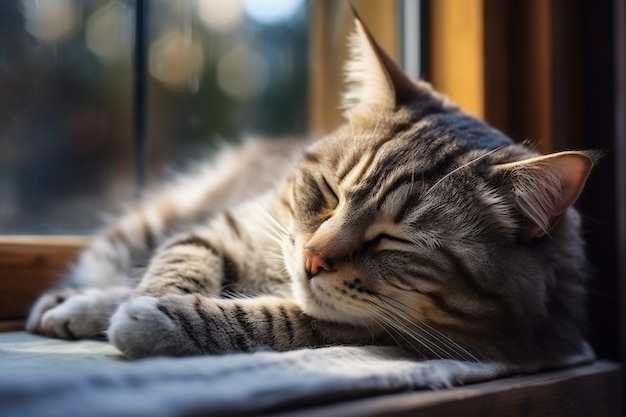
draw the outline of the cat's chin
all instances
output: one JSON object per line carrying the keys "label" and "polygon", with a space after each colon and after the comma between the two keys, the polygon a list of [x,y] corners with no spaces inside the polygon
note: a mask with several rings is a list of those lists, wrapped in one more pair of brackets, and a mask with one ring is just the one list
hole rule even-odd
{"label": "cat's chin", "polygon": [[325,276],[320,276],[309,279],[304,275],[300,277],[294,284],[294,294],[296,299],[305,313],[318,319],[328,321],[362,326],[368,319],[363,314],[363,306],[359,306],[354,301],[348,302],[339,292],[333,282],[341,282],[342,278],[333,274],[325,274]]}

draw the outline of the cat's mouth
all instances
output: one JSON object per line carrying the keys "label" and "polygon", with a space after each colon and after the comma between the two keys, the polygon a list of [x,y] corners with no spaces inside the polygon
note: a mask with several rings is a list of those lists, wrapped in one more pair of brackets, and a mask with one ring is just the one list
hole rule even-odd
{"label": "cat's mouth", "polygon": [[357,271],[347,262],[336,263],[316,256],[305,249],[304,239],[299,237],[285,251],[286,259],[292,259],[286,265],[288,271],[291,276],[293,294],[307,315],[323,320],[363,325],[366,320],[363,313],[365,303],[363,299],[368,294],[358,284]]}
{"label": "cat's mouth", "polygon": [[304,309],[306,313],[317,318],[330,321],[362,325],[365,318],[363,314],[364,307],[363,301],[342,287],[344,280],[333,273],[328,272],[307,280],[307,299],[305,303]]}
{"label": "cat's mouth", "polygon": [[350,266],[346,265],[323,271],[311,277],[304,267],[296,285],[299,289],[295,291],[305,313],[323,320],[353,324],[361,326],[371,321],[367,313],[369,311],[375,297],[374,292],[366,288]]}

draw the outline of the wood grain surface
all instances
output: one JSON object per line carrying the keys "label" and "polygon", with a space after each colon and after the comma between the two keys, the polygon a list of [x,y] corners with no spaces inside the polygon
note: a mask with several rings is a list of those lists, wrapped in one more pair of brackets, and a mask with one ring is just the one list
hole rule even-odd
{"label": "wood grain surface", "polygon": [[20,327],[30,307],[40,293],[54,284],[72,261],[76,258],[77,254],[88,242],[88,238],[76,236],[51,237],[31,236],[0,236],[0,331],[13,330]]}

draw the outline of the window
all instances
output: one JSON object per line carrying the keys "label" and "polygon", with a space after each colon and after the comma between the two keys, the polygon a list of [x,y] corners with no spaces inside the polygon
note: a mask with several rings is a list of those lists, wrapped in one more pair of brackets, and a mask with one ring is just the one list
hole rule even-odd
{"label": "window", "polygon": [[[12,0],[0,2],[0,107],[0,234],[88,234],[101,225],[103,214],[118,212],[121,201],[130,201],[145,170],[147,184],[188,162],[211,152],[219,142],[235,140],[249,134],[274,135],[303,134],[307,127],[308,34],[306,1],[300,0],[269,2],[234,0],[155,1],[101,0]],[[140,115],[145,114],[145,145],[138,147],[134,143]],[[145,27],[145,41],[134,36]],[[136,95],[137,85],[145,85],[145,90]]]}

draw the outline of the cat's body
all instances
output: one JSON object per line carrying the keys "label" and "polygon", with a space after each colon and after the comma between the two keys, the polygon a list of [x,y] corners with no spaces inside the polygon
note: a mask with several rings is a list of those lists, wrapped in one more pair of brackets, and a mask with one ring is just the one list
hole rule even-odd
{"label": "cat's body", "polygon": [[154,193],[96,238],[82,255],[65,284],[73,288],[45,293],[32,310],[28,329],[63,338],[90,337],[106,332],[110,340],[128,357],[217,353],[268,349],[283,350],[332,344],[396,343],[424,358],[500,361],[517,364],[558,364],[565,358],[588,356],[583,338],[586,269],[578,215],[572,207],[592,166],[592,155],[578,151],[541,156],[459,110],[424,83],[410,82],[384,54],[357,20],[359,55],[353,63],[352,76],[361,84],[348,98],[347,123],[328,136],[308,144],[296,141],[249,141],[220,157],[215,163]]}

